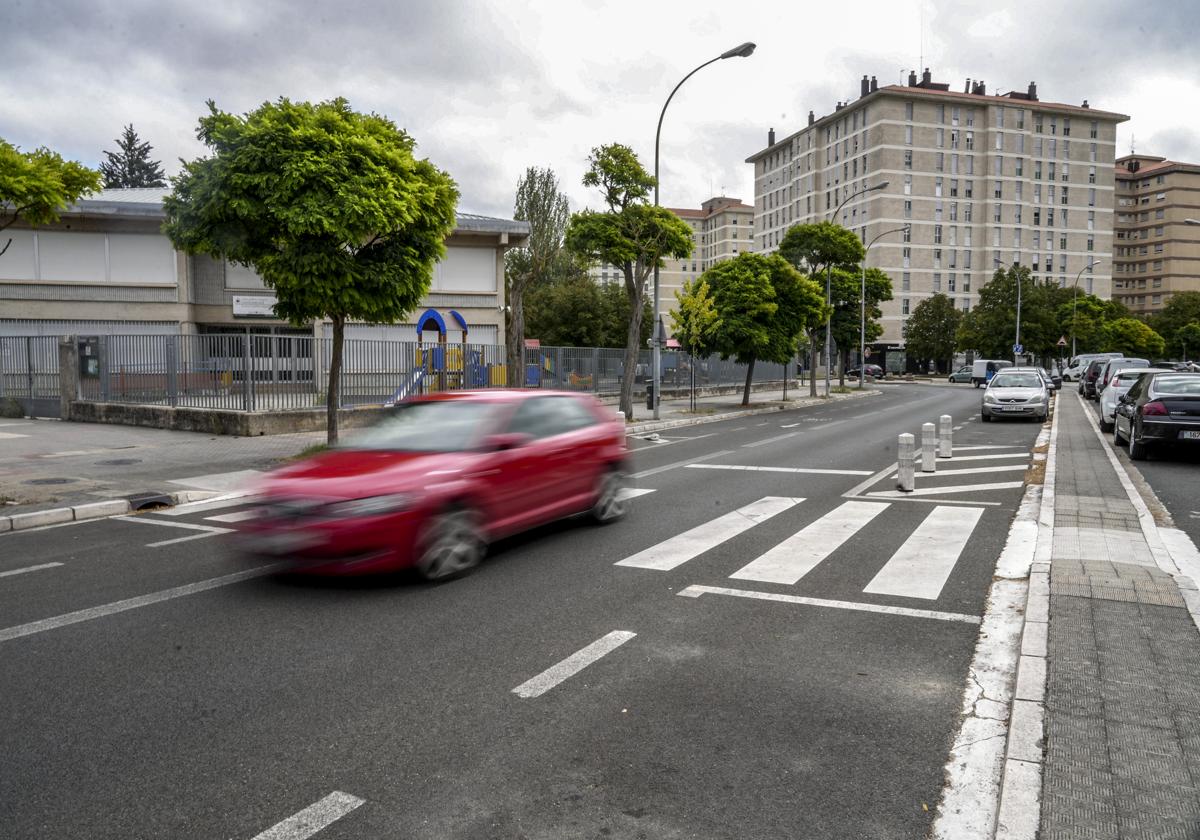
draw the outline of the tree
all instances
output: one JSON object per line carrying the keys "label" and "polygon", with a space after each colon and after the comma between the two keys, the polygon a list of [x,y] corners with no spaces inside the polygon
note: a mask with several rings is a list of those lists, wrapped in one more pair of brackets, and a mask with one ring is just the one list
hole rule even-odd
{"label": "tree", "polygon": [[151,144],[140,140],[131,123],[124,128],[122,135],[114,141],[118,146],[118,152],[104,151],[106,159],[100,166],[100,171],[104,178],[104,188],[141,188],[166,186],[165,175],[160,162],[150,158]]}
{"label": "tree", "polygon": [[691,280],[685,281],[682,290],[674,293],[679,307],[670,311],[674,335],[689,352],[693,386],[690,390],[690,408],[695,411],[696,405],[694,383],[695,359],[715,336],[722,324],[707,282],[702,278],[697,281]]}
{"label": "tree", "polygon": [[1110,321],[1129,316],[1129,312],[1125,306],[1116,301],[1102,299],[1090,294],[1083,294],[1073,301],[1069,298],[1058,305],[1056,312],[1060,333],[1070,341],[1073,337],[1077,353],[1103,352],[1107,349],[1103,344],[1105,339],[1104,328]]}
{"label": "tree", "polygon": [[956,347],[956,335],[963,316],[947,295],[939,293],[921,301],[912,311],[904,326],[905,350],[910,359],[945,361],[951,365]]}
{"label": "tree", "polygon": [[530,234],[526,247],[510,250],[506,255],[506,277],[508,309],[506,336],[509,387],[520,387],[523,383],[523,340],[525,336],[525,296],[528,289],[548,283],[564,260],[563,243],[570,214],[567,199],[558,189],[558,181],[552,170],[529,167],[518,183],[513,219],[528,221],[530,225]]}
{"label": "tree", "polygon": [[719,262],[702,274],[702,281],[709,286],[719,322],[705,348],[719,353],[723,359],[732,358],[748,367],[742,405],[748,405],[754,366],[758,359],[785,364],[794,356],[798,340],[805,329],[822,322],[827,311],[819,285],[801,274],[781,256],[743,253],[734,258]]}
{"label": "tree", "polygon": [[211,156],[184,163],[182,173],[172,180],[173,192],[164,202],[167,218],[163,229],[178,250],[221,257],[254,269],[276,294],[275,313],[297,325],[325,317],[332,322],[333,338],[327,389],[328,442],[337,442],[339,393],[344,331],[348,319],[391,324],[413,311],[430,288],[434,265],[445,253],[445,240],[454,229],[457,188],[449,175],[413,155],[415,141],[383,116],[356,113],[343,98],[315,104],[279,99],[241,117],[222,112],[210,101],[210,113],[199,120],[198,138],[213,151]]}
{"label": "tree", "polygon": [[[612,348],[624,346],[626,329],[630,318],[628,300],[623,288],[615,284],[599,286],[584,272],[531,287],[527,294],[525,337],[540,339],[543,345],[575,347],[599,347]],[[644,317],[640,339],[649,337],[649,318]]]}
{"label": "tree", "polygon": [[1170,297],[1160,312],[1150,318],[1149,325],[1162,336],[1172,351],[1181,346],[1176,332],[1192,322],[1200,322],[1200,291],[1187,291],[1176,293]]}
{"label": "tree", "polygon": [[1194,354],[1200,350],[1200,321],[1193,321],[1176,330],[1175,335],[1175,340],[1181,348],[1182,360],[1187,361],[1189,350]]}
{"label": "tree", "polygon": [[1162,356],[1165,351],[1165,343],[1162,337],[1143,321],[1130,317],[1113,321],[1105,326],[1105,346],[1112,352],[1121,352],[1128,357],[1143,357],[1150,359]]}
{"label": "tree", "polygon": [[[26,153],[0,138],[0,233],[21,219],[25,224],[40,225],[58,222],[60,211],[83,196],[101,189],[101,175],[77,162],[64,160],[60,155],[44,147]],[[0,257],[8,250],[12,240],[8,237],[0,249]]]}
{"label": "tree", "polygon": [[[840,268],[832,270],[831,293],[834,308],[831,320],[832,337],[837,349],[839,361],[839,386],[844,386],[846,369],[850,352],[859,347],[863,324],[863,310],[859,307],[862,296],[863,276],[861,271],[849,271]],[[872,342],[882,334],[882,326],[877,319],[882,318],[882,311],[877,304],[892,299],[892,284],[889,276],[879,269],[871,268],[866,270],[865,281],[866,287],[865,336],[866,342]]]}
{"label": "tree", "polygon": [[997,269],[992,279],[980,289],[978,304],[962,318],[957,337],[958,349],[977,351],[983,358],[1004,359],[1012,357],[1012,346],[1016,337],[1016,316],[1017,282],[1021,283],[1021,341],[1026,353],[1039,357],[1053,356],[1057,349],[1057,342],[1061,334],[1055,313],[1065,297],[1069,301],[1072,290],[1059,288],[1057,284],[1050,281],[1043,282],[1032,279],[1029,268],[1015,265]]}
{"label": "tree", "polygon": [[[823,221],[818,223],[796,225],[788,229],[779,245],[779,254],[797,269],[806,272],[819,286],[825,282],[825,273],[832,268],[855,269],[865,257],[864,245],[856,234],[832,222]],[[816,376],[815,353],[819,345],[818,338],[823,341],[824,329],[817,330],[824,324],[809,324],[807,337],[810,349],[810,396],[816,397]],[[826,364],[831,364],[831,360],[826,360]]]}
{"label": "tree", "polygon": [[584,211],[572,215],[566,235],[567,249],[590,260],[610,264],[622,270],[631,313],[626,334],[624,369],[626,373],[622,378],[619,408],[629,420],[633,417],[632,398],[635,371],[640,348],[647,279],[655,266],[661,266],[664,257],[683,258],[691,255],[693,244],[691,228],[667,209],[647,204],[647,198],[655,183],[630,148],[619,143],[593,148],[583,185],[600,188],[607,211],[603,212]]}

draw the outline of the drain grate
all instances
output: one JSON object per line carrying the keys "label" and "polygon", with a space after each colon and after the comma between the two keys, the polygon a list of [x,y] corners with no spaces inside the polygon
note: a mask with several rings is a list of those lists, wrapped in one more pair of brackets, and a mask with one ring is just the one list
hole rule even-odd
{"label": "drain grate", "polygon": [[79,479],[69,478],[44,478],[42,479],[35,479],[24,481],[23,484],[30,485],[60,485],[76,483]]}

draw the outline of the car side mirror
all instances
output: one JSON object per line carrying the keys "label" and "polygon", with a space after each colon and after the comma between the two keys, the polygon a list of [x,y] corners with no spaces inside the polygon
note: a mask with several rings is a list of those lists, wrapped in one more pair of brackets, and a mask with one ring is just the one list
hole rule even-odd
{"label": "car side mirror", "polygon": [[534,439],[531,435],[523,433],[500,433],[487,436],[483,441],[482,448],[486,451],[492,452],[505,451],[522,447]]}
{"label": "car side mirror", "polygon": [[1128,394],[1123,394],[1118,397],[1118,402],[1123,405],[1128,405],[1133,401]]}

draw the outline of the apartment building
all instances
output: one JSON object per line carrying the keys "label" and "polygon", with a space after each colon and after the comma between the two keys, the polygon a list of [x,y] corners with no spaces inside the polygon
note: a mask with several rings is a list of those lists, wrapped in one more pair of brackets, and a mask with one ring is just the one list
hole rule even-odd
{"label": "apartment building", "polygon": [[1116,125],[1129,117],[1095,108],[1040,101],[1035,82],[1022,90],[989,95],[985,82],[967,80],[961,93],[933,80],[927,68],[922,75],[910,72],[907,85],[880,86],[874,77],[861,79],[859,99],[837,103],[835,111],[818,119],[810,110],[806,127],[778,141],[770,129],[766,147],[746,159],[755,167],[754,246],[758,252],[773,252],[791,225],[833,219],[870,242],[884,232],[908,225],[910,230],[881,237],[868,252],[867,265],[884,270],[893,278],[894,300],[883,305],[883,333],[870,358],[894,370],[903,365],[903,323],[923,298],[939,292],[949,295],[960,309],[968,312],[996,268],[1014,263],[1030,266],[1035,277],[1069,285],[1092,260],[1104,261],[1081,277],[1081,287],[1107,298],[1111,293]]}
{"label": "apartment building", "polygon": [[1184,291],[1200,291],[1200,227],[1190,226],[1186,220],[1200,218],[1200,166],[1147,155],[1130,154],[1116,160],[1116,205],[1113,265],[1113,297],[1138,315],[1160,311],[1172,295]]}
{"label": "apartment building", "polygon": [[[274,316],[275,295],[252,270],[225,261],[175,251],[161,229],[165,216],[162,205],[165,189],[102,190],[65,210],[59,223],[35,227],[15,226],[4,231],[3,240],[13,240],[0,262],[0,336],[76,334],[190,334],[244,332],[262,334],[328,336],[328,323],[297,328]],[[504,341],[504,250],[525,243],[529,223],[459,213],[443,260],[436,265],[432,287],[420,307],[458,312],[466,323],[471,342],[494,344]],[[347,337],[416,340],[416,311],[408,324],[384,325],[348,324]]]}
{"label": "apartment building", "polygon": [[[740,252],[753,251],[753,231],[754,209],[737,198],[717,196],[704,201],[699,208],[667,208],[691,227],[694,244],[693,254],[685,260],[665,260],[659,278],[661,311],[667,324],[666,313],[677,306],[675,294],[688,281],[696,278],[718,261],[736,256]],[[608,265],[596,265],[589,272],[598,283],[623,282],[623,274],[619,269]],[[648,298],[652,296],[652,290],[648,290]]]}

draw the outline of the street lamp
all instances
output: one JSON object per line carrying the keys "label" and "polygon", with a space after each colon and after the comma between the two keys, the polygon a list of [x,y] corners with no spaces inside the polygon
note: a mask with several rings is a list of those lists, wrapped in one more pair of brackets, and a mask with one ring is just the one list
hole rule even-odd
{"label": "street lamp", "polygon": [[[825,327],[825,346],[824,350],[825,362],[825,397],[829,398],[831,387],[830,375],[831,369],[831,323],[832,313],[831,290],[832,262],[827,265],[826,299],[827,309],[827,317]],[[861,195],[871,192],[886,189],[891,182],[885,180],[873,186],[860,189],[850,194],[839,204],[835,208],[830,219],[836,224],[836,219],[839,212],[849,201]]]}
{"label": "street lamp", "polygon": [[1073,286],[1073,299],[1071,328],[1072,334],[1072,348],[1071,353],[1073,359],[1076,355],[1076,314],[1078,283],[1084,270],[1090,273],[1094,266],[1100,264],[1104,260],[1093,260],[1077,273]]}
{"label": "street lamp", "polygon": [[[659,150],[661,129],[666,110],[676,92],[694,74],[705,67],[720,60],[736,57],[748,57],[757,49],[754,42],[745,42],[703,63],[684,76],[671,92],[663,106],[656,129],[654,159],[654,205],[659,207]],[[653,419],[660,420],[661,356],[661,348],[656,336],[652,344],[652,357]],[[656,326],[661,318],[659,297],[660,289],[660,270],[656,259],[653,280],[653,321]]]}
{"label": "street lamp", "polygon": [[1013,349],[1013,362],[1014,366],[1019,365],[1017,349],[1020,345],[1020,326],[1022,295],[1022,287],[1021,276],[1018,269],[1018,264],[1014,262],[1013,266],[1017,287],[1016,318],[1016,328]]}
{"label": "street lamp", "polygon": [[874,237],[866,247],[863,258],[860,297],[860,346],[859,379],[858,389],[863,389],[865,382],[865,286],[866,258],[871,246],[882,237],[893,233],[909,231],[910,225],[903,226],[882,232]]}

